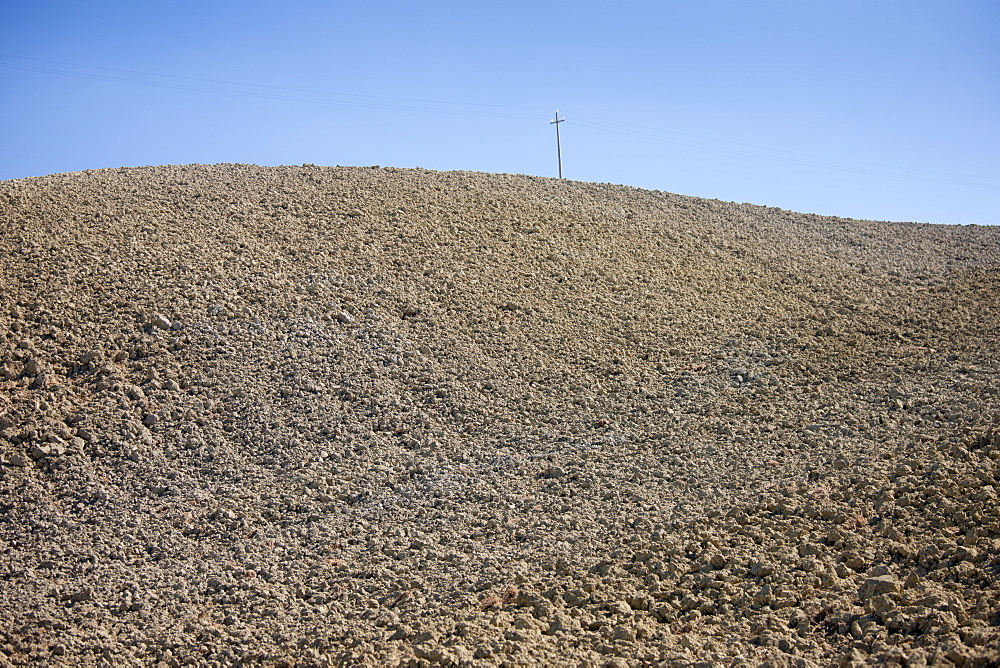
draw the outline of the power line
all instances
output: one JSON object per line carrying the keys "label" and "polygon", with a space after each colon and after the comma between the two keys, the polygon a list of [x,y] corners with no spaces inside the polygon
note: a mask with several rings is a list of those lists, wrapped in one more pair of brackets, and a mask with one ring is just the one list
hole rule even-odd
{"label": "power line", "polygon": [[[169,82],[91,72],[76,72],[58,68],[0,62],[0,67],[19,70],[79,78],[189,91],[285,101],[346,106],[471,116],[522,119],[536,118],[535,113],[507,111],[522,109],[537,112],[539,108],[535,107],[380,96],[297,88],[179,76],[53,61],[0,54],[0,57],[16,58],[83,68],[136,75],[143,77],[159,77],[185,81],[199,82],[216,85],[211,86]],[[304,93],[309,96],[220,88],[219,85]],[[335,100],[319,98],[313,96],[330,96],[360,98],[360,100]],[[444,108],[439,105],[446,105],[454,108]]]}
{"label": "power line", "polygon": [[[887,177],[934,183],[975,187],[994,188],[1000,186],[1000,179],[993,177],[973,175],[881,165],[874,165],[821,156],[778,149],[771,149],[748,144],[681,133],[668,133],[652,127],[605,119],[577,112],[576,117],[593,120],[575,120],[577,126],[603,132],[727,154],[809,167],[835,170],[882,177]],[[946,178],[937,177],[930,174],[939,174]],[[984,181],[977,183],[969,179]],[[839,162],[849,164],[833,164]]]}
{"label": "power line", "polygon": [[[369,95],[181,76],[35,58],[1,53],[0,57],[92,70],[82,72],[46,66],[0,62],[0,68],[151,87],[279,101],[448,115],[528,120],[536,118],[538,107]],[[1000,178],[864,163],[799,152],[762,147],[746,143],[662,130],[658,128],[574,112],[577,126],[607,133],[761,160],[882,177],[890,177],[932,183],[991,188],[1000,187]],[[549,122],[556,125],[559,175],[562,179],[561,142],[559,124],[563,121],[556,112],[556,119]],[[175,81],[156,81],[147,77],[170,79]]]}
{"label": "power line", "polygon": [[[797,156],[819,159],[832,160],[836,159],[814,154],[778,149],[772,149],[746,143],[707,137],[687,133],[675,132],[665,133],[658,128],[622,121],[615,121],[578,113],[579,116],[603,123],[626,126],[659,134],[666,134],[698,140],[728,144],[749,149],[772,151]],[[893,169],[931,172],[945,175],[972,178],[996,178],[994,177],[982,177],[974,175],[952,173],[935,170],[916,170],[888,165],[879,165],[873,164],[870,166],[876,166]]]}
{"label": "power line", "polygon": [[416,98],[405,98],[330,91],[254,83],[229,81],[132,70],[43,59],[0,53],[0,57],[13,58],[90,69],[94,69],[140,75],[184,80],[245,87],[262,88],[323,95],[333,95],[393,101],[413,102],[429,104],[442,104],[496,108],[519,109],[537,111],[538,107],[528,106],[507,105],[454,101],[431,100]]}

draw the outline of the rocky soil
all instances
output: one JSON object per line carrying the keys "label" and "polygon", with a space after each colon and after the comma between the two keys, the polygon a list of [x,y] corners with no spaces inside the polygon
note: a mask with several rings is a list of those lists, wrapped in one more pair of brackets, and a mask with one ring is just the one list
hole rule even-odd
{"label": "rocky soil", "polygon": [[521,176],[372,168],[199,165],[91,171],[0,182],[0,664],[27,665],[698,665],[999,665],[1000,656],[1000,227],[957,227],[854,221],[628,188]]}

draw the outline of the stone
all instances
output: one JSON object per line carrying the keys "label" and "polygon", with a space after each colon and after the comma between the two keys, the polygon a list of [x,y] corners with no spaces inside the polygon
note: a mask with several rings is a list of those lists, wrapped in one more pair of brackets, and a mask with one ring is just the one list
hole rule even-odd
{"label": "stone", "polygon": [[842,555],[842,561],[846,567],[856,572],[864,572],[868,567],[868,560],[861,555],[855,552],[849,552]]}
{"label": "stone", "polygon": [[71,595],[69,600],[75,603],[84,602],[89,601],[93,599],[93,591],[90,587],[86,587]]}
{"label": "stone", "polygon": [[632,608],[626,601],[615,601],[607,604],[607,609],[609,613],[619,615],[632,615]]}
{"label": "stone", "polygon": [[12,453],[6,456],[7,462],[12,466],[19,467],[23,467],[28,465],[29,459],[25,455],[18,453]]}
{"label": "stone", "polygon": [[882,575],[880,576],[866,578],[858,591],[858,596],[861,601],[865,601],[875,596],[898,591],[900,588],[898,581],[894,575]]}
{"label": "stone", "polygon": [[548,634],[562,633],[573,634],[578,633],[581,629],[581,624],[576,618],[563,614],[556,614],[549,625]]}
{"label": "stone", "polygon": [[55,389],[58,383],[58,377],[54,374],[45,372],[38,374],[30,385],[31,389]]}
{"label": "stone", "polygon": [[30,358],[24,365],[24,373],[31,376],[38,376],[45,373],[46,365],[40,360],[36,358]]}

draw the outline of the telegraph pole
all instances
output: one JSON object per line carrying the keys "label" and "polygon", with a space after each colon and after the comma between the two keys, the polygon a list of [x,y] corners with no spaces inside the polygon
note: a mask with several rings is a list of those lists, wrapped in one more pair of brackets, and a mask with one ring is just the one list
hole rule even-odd
{"label": "telegraph pole", "polygon": [[562,170],[561,145],[559,127],[559,123],[564,122],[565,119],[559,117],[558,108],[555,111],[555,119],[550,121],[550,124],[555,124],[557,143],[558,171],[559,179],[563,179]]}

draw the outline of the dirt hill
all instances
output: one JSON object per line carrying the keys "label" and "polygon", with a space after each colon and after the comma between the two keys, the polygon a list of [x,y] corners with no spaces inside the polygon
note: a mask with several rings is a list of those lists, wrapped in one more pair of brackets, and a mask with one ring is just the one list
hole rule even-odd
{"label": "dirt hill", "polygon": [[520,176],[373,168],[198,165],[112,169],[0,182],[0,628],[0,661],[20,665],[160,664],[667,665],[998,665],[1000,658],[1000,227],[956,227],[845,220],[616,186]]}

